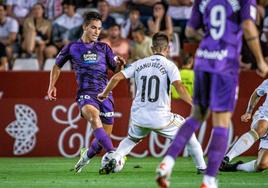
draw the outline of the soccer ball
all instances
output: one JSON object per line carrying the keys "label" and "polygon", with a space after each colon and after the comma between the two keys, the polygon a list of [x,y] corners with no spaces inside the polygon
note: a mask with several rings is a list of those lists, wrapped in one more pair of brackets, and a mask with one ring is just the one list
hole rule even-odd
{"label": "soccer ball", "polygon": [[112,151],[108,152],[102,157],[101,164],[103,168],[111,159],[115,159],[116,161],[116,166],[113,170],[112,172],[116,173],[121,171],[123,168],[125,163],[126,157],[122,157],[120,156],[116,153],[114,152],[116,151]]}

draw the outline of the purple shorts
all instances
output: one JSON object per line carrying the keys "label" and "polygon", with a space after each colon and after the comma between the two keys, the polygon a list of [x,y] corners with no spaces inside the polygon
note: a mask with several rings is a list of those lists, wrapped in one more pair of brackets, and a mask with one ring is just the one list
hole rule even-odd
{"label": "purple shorts", "polygon": [[239,75],[224,75],[213,73],[195,70],[194,94],[193,101],[195,105],[200,105],[201,109],[205,110],[209,108],[211,111],[218,112],[223,112],[227,111],[232,112],[234,111],[238,94],[238,81]]}
{"label": "purple shorts", "polygon": [[100,112],[100,118],[102,122],[102,123],[109,124],[113,124],[114,122],[114,105],[112,96],[110,96],[105,100],[102,102],[98,100],[96,95],[88,94],[78,94],[76,100],[80,110],[81,110],[83,106],[88,104],[93,106],[97,108]]}

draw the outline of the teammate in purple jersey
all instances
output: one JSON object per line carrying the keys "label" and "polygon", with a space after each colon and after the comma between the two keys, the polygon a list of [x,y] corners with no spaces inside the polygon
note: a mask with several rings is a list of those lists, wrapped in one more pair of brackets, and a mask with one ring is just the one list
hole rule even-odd
{"label": "teammate in purple jersey", "polygon": [[112,131],[114,108],[113,99],[111,93],[105,101],[101,102],[97,99],[97,94],[103,90],[108,82],[108,69],[115,71],[119,71],[125,63],[124,59],[115,55],[107,44],[97,41],[102,27],[101,16],[95,12],[89,12],[84,15],[83,34],[80,40],[71,43],[67,45],[61,50],[56,59],[56,63],[51,71],[50,78],[50,82],[48,90],[48,96],[50,100],[56,100],[56,89],[55,85],[61,72],[60,69],[69,59],[75,72],[78,88],[77,96],[76,100],[81,112],[82,117],[86,119],[91,124],[95,138],[92,142],[89,149],[82,148],[80,154],[81,155],[79,160],[75,166],[75,170],[79,173],[85,165],[89,163],[90,159],[98,153],[104,148],[108,152],[114,149],[111,140],[109,136]]}
{"label": "teammate in purple jersey", "polygon": [[[186,30],[186,35],[193,38],[202,39],[195,56],[195,64],[194,68],[195,74],[194,103],[191,116],[186,121],[178,132],[169,149],[165,157],[160,164],[156,171],[157,175],[156,181],[160,187],[168,187],[169,183],[168,178],[169,178],[176,159],[178,155],[182,150],[192,134],[198,129],[202,122],[206,120],[211,110],[212,112],[212,120],[213,128],[211,141],[208,150],[208,163],[207,168],[200,188],[213,188],[217,187],[216,178],[217,172],[226,150],[227,144],[228,127],[235,105],[237,94],[239,63],[239,57],[242,41],[241,37],[243,31],[248,44],[254,55],[258,63],[258,73],[263,76],[267,74],[268,68],[261,53],[257,30],[254,23],[256,15],[256,2],[252,0],[195,0],[193,6],[192,15],[188,23]],[[197,31],[202,28],[204,31],[204,36]]]}

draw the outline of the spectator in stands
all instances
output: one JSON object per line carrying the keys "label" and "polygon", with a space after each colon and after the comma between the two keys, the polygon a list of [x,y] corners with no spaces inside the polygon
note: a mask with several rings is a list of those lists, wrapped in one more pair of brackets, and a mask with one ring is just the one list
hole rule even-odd
{"label": "spectator in stands", "polygon": [[51,58],[55,57],[59,50],[65,45],[71,42],[72,41],[78,40],[81,34],[82,30],[82,26],[83,20],[82,16],[77,13],[76,12],[75,2],[72,0],[64,0],[62,4],[63,8],[64,14],[57,18],[53,24],[52,29],[52,44],[45,49],[45,57],[47,58]]}
{"label": "spectator in stands", "polygon": [[53,21],[57,18],[62,14],[62,4],[61,6],[62,0],[39,0],[40,4],[41,2],[45,8],[45,17],[51,21]]}
{"label": "spectator in stands", "polygon": [[141,26],[142,25],[143,25],[141,21],[140,20],[140,12],[138,8],[134,6],[133,5],[130,9],[129,13],[129,17],[122,25],[121,31],[122,33],[122,37],[125,38],[132,39],[132,30],[133,30]]}
{"label": "spectator in stands", "polygon": [[44,62],[44,51],[46,47],[50,41],[51,37],[51,31],[52,29],[51,22],[44,17],[44,8],[42,4],[38,3],[33,6],[32,10],[32,14],[25,19],[23,26],[23,37],[22,48],[25,52],[31,56],[35,53],[40,66],[41,68]]}
{"label": "spectator in stands", "polygon": [[151,48],[152,46],[152,39],[149,37],[145,35],[143,26],[139,26],[139,27],[132,30],[132,37],[134,41],[131,45],[131,49],[130,58],[129,62],[133,62],[139,59],[141,59],[152,55],[153,53]]}
{"label": "spectator in stands", "polygon": [[141,20],[143,24],[143,25],[147,26],[147,21],[153,14],[153,8],[152,8],[155,3],[160,2],[162,1],[160,0],[132,0],[131,3],[132,1],[132,6],[136,6],[139,10],[141,13]]}
{"label": "spectator in stands", "polygon": [[171,38],[173,31],[173,27],[171,17],[166,14],[167,11],[166,6],[163,2],[158,2],[154,4],[153,9],[153,17],[151,17],[148,21],[149,35],[152,35],[160,31],[166,32],[164,33]]}
{"label": "spectator in stands", "polygon": [[97,6],[97,8],[99,12],[102,17],[102,28],[103,28],[99,37],[99,39],[101,39],[107,37],[108,33],[108,28],[112,25],[116,23],[115,19],[111,16],[110,17],[110,12],[109,7],[110,9],[108,2],[105,0],[99,0]]}
{"label": "spectator in stands", "polygon": [[124,22],[126,14],[126,10],[128,9],[128,5],[130,0],[107,0],[107,1],[109,5],[109,10],[111,14],[110,14],[114,19],[115,17],[116,23],[121,24]]}
{"label": "spectator in stands", "polygon": [[103,42],[107,43],[112,49],[115,54],[121,56],[125,59],[128,59],[130,50],[130,46],[129,45],[128,40],[125,39],[121,37],[121,29],[120,25],[115,23],[116,24],[111,25],[109,29],[108,30],[108,37],[101,40]]}
{"label": "spectator in stands", "polygon": [[19,23],[20,26],[24,25],[23,24],[23,22],[26,17],[30,13],[32,6],[38,2],[38,0],[26,0],[28,1],[22,0],[6,0],[7,10],[8,15],[13,17],[16,18]]}
{"label": "spectator in stands", "polygon": [[19,29],[18,23],[14,18],[7,16],[7,10],[6,12],[7,7],[3,4],[0,4],[0,41],[4,46],[7,58],[8,58],[8,62],[12,63],[11,62],[13,57],[13,52],[16,51],[17,53],[18,49],[18,44],[17,46],[15,42],[16,42],[17,36]]}
{"label": "spectator in stands", "polygon": [[8,69],[8,64],[7,57],[6,53],[5,46],[4,44],[0,43],[0,71],[7,71]]}
{"label": "spectator in stands", "polygon": [[[174,27],[178,28],[177,32],[179,32],[180,40],[182,44],[186,38],[185,36],[185,32],[186,24],[188,20],[190,17],[192,9],[193,0],[168,0],[169,4],[167,15],[168,15],[172,18],[172,22]],[[175,31],[175,28],[174,29]]]}
{"label": "spectator in stands", "polygon": [[[193,96],[194,82],[194,73],[193,69],[194,59],[192,55],[190,54],[182,54],[183,61],[182,62],[182,67],[180,70],[181,79],[183,84],[186,88],[188,92],[191,96]],[[174,99],[178,99],[179,97],[179,95],[173,85],[172,86],[171,90],[172,92],[172,98]]]}

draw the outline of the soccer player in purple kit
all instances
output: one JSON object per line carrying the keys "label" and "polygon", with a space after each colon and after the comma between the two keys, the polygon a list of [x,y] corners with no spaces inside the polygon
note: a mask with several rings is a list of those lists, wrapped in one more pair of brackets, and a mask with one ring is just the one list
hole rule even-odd
{"label": "soccer player in purple kit", "polygon": [[[226,151],[227,145],[228,127],[235,105],[238,88],[239,62],[239,57],[242,41],[241,39],[243,31],[247,42],[257,61],[258,65],[258,72],[261,76],[265,76],[268,72],[268,68],[261,53],[257,30],[254,23],[256,15],[256,4],[255,0],[195,0],[194,3],[191,17],[187,25],[186,32],[187,36],[202,40],[196,53],[194,71],[195,71],[194,104],[191,115],[182,126],[169,148],[166,155],[156,170],[157,175],[156,180],[159,186],[164,188],[169,186],[169,180],[173,166],[178,155],[182,150],[192,134],[198,129],[202,122],[206,120],[211,110],[212,113],[212,123],[213,125],[211,141],[208,150],[208,161],[207,168],[200,188],[217,188],[216,176],[220,165]],[[204,36],[197,31],[202,28],[204,31]]]}
{"label": "soccer player in purple kit", "polygon": [[77,173],[81,172],[82,168],[89,163],[90,159],[98,153],[104,148],[106,152],[113,150],[113,145],[109,136],[112,131],[114,108],[112,94],[110,93],[106,101],[100,102],[97,98],[97,94],[102,92],[108,82],[108,68],[116,72],[120,70],[125,63],[124,59],[115,55],[107,44],[97,41],[102,27],[101,16],[95,12],[89,12],[84,15],[83,33],[81,39],[78,40],[67,45],[61,50],[56,59],[56,63],[51,70],[49,87],[47,92],[50,100],[56,100],[56,89],[55,85],[60,75],[60,68],[69,60],[71,63],[76,75],[76,79],[78,86],[77,96],[76,100],[81,112],[82,117],[92,124],[94,138],[89,149],[81,149],[79,161],[75,164],[75,169]]}

